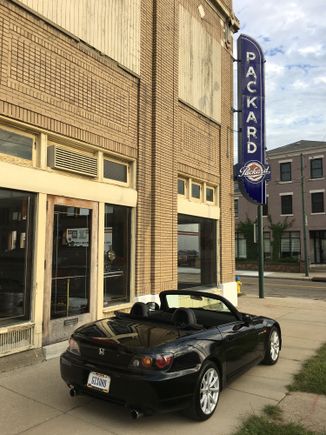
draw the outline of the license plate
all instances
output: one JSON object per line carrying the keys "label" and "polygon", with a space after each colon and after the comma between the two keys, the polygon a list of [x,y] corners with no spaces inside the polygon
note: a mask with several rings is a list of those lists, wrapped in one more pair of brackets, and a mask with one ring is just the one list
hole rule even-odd
{"label": "license plate", "polygon": [[88,377],[87,386],[87,387],[99,390],[103,392],[108,393],[109,391],[111,378],[107,375],[95,372],[90,372]]}

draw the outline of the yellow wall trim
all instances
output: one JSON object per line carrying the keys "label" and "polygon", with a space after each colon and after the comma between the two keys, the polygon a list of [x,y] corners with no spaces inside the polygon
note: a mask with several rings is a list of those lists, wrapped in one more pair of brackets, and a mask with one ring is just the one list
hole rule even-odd
{"label": "yellow wall trim", "polygon": [[27,191],[68,197],[87,200],[123,205],[132,207],[136,207],[137,203],[137,193],[135,189],[118,186],[78,177],[68,176],[64,174],[55,172],[19,166],[4,162],[0,162],[0,182],[2,187]]}

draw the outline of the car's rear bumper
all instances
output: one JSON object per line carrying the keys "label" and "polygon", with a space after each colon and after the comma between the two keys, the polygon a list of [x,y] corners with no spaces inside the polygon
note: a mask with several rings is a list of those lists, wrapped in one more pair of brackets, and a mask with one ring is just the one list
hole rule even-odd
{"label": "car's rear bumper", "polygon": [[[127,407],[131,409],[136,409],[146,414],[152,414],[158,412],[166,412],[183,409],[190,405],[197,379],[199,367],[189,369],[185,372],[140,374],[124,372],[85,362],[76,357],[69,352],[66,352],[61,355],[60,362],[61,376],[68,386],[74,387],[77,393],[95,396]],[[92,371],[109,375],[111,380],[109,393],[104,393],[87,387],[88,374]]]}

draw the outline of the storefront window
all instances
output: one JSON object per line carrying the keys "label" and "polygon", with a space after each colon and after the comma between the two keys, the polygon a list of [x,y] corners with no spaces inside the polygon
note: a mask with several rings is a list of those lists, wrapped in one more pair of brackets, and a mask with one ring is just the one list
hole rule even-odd
{"label": "storefront window", "polygon": [[240,232],[236,232],[235,235],[235,253],[236,259],[246,259],[247,257],[247,242],[245,236]]}
{"label": "storefront window", "polygon": [[264,239],[264,253],[265,259],[267,259],[271,257],[271,233],[269,232],[265,232],[263,233]]}
{"label": "storefront window", "polygon": [[300,255],[300,232],[296,231],[292,231],[288,232],[286,231],[282,234],[281,239],[281,258],[292,257],[299,257]]}
{"label": "storefront window", "polygon": [[51,311],[51,319],[66,317],[89,312],[90,259],[91,247],[91,242],[90,238],[91,230],[92,210],[85,208],[70,207],[59,205],[54,205],[54,214],[53,246],[52,267]]}
{"label": "storefront window", "polygon": [[125,302],[129,300],[130,286],[130,233],[131,209],[127,207],[105,204],[104,253],[104,308],[112,304],[112,303]]}
{"label": "storefront window", "polygon": [[35,198],[34,194],[19,191],[0,189],[0,324],[6,323],[15,319],[28,320],[30,317],[31,281],[31,273],[33,246],[33,233],[34,203]]}
{"label": "storefront window", "polygon": [[213,220],[184,215],[178,215],[178,289],[200,286],[216,286],[217,282],[216,253],[216,222]]}

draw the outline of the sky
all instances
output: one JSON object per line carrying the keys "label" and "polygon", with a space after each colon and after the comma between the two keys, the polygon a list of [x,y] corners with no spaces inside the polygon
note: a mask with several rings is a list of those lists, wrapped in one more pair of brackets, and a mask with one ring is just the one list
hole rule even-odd
{"label": "sky", "polygon": [[233,0],[234,11],[240,22],[240,30],[235,36],[235,41],[240,33],[246,34],[257,40],[263,49],[266,61],[265,66],[266,112],[266,143],[267,149],[271,149],[301,140],[307,140],[326,141],[326,0]]}

